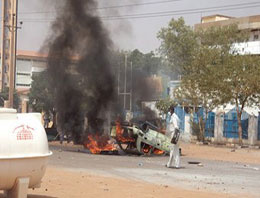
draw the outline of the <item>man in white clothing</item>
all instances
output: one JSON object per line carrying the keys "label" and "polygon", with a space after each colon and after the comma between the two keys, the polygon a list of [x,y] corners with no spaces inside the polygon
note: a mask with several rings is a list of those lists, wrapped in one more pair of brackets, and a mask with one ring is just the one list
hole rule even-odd
{"label": "man in white clothing", "polygon": [[[172,144],[170,150],[170,157],[168,162],[166,166],[169,168],[180,168],[180,160],[179,143],[178,141],[180,133],[179,129],[179,125],[180,121],[177,115],[177,114],[174,113],[174,108],[173,106],[170,110],[171,117],[170,120],[168,128],[168,133],[172,141]],[[174,161],[174,165],[172,167],[172,165]]]}

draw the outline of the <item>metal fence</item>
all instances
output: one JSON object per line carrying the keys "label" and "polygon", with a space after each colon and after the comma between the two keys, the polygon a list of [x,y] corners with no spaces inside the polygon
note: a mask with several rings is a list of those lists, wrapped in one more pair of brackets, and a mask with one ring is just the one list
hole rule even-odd
{"label": "metal fence", "polygon": [[[214,133],[215,119],[215,113],[211,112],[209,112],[208,115],[205,126],[205,137],[214,137]],[[203,113],[203,108],[201,108],[197,111],[199,112],[194,113],[193,118],[193,122],[198,123],[199,123],[199,117],[202,117],[204,121],[205,120],[204,111]]]}
{"label": "metal fence", "polygon": [[214,137],[214,133],[215,119],[215,113],[211,112],[208,114],[208,116],[205,127],[205,137]]}
{"label": "metal fence", "polygon": [[[237,114],[233,112],[234,113],[230,112],[230,114],[225,114],[224,121],[224,129],[223,136],[227,138],[237,138],[239,137],[238,132],[238,125]],[[241,120],[242,128],[242,138],[244,139],[248,139],[248,118],[246,119]],[[230,117],[231,114],[231,119]]]}
{"label": "metal fence", "polygon": [[258,140],[260,140],[260,114],[258,117]]}

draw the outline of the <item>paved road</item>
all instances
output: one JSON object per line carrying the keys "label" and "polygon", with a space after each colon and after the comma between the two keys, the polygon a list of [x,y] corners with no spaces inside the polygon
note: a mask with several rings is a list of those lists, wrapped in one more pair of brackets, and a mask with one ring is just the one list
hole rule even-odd
{"label": "paved road", "polygon": [[[175,169],[169,169],[164,166],[168,160],[168,156],[154,156],[150,157],[138,156],[116,155],[93,155],[86,151],[69,148],[64,148],[61,150],[59,146],[49,146],[53,153],[49,163],[51,166],[67,168],[76,171],[86,171],[90,173],[116,177],[120,177],[153,183],[161,185],[166,185],[180,187],[187,189],[193,189],[204,190],[214,192],[224,192],[234,194],[245,194],[252,195],[252,197],[258,197],[260,194],[260,165],[255,165],[218,161],[205,160],[190,158],[183,156],[182,159],[182,168],[177,170]],[[189,164],[189,162],[201,162],[202,165]]]}

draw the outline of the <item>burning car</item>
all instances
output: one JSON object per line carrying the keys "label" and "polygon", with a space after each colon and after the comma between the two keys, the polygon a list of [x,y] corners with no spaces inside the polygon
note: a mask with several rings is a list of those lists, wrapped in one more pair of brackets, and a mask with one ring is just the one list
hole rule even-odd
{"label": "burning car", "polygon": [[123,123],[122,126],[120,122],[116,122],[114,126],[112,126],[111,133],[111,137],[115,139],[118,145],[121,149],[127,153],[136,150],[141,154],[153,154],[151,153],[158,154],[169,153],[170,151],[171,139],[164,134],[159,131],[161,130],[149,122],[145,121],[137,124]]}

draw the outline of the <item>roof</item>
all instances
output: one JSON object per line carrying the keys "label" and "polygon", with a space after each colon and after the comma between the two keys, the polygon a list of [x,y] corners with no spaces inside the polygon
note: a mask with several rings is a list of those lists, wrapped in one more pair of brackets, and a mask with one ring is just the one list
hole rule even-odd
{"label": "roof", "polygon": [[[17,54],[17,59],[25,59],[36,60],[47,61],[47,59],[49,56],[49,54],[47,53],[38,52],[34,51],[18,50],[17,51],[16,56]],[[78,55],[73,55],[72,57],[71,55],[71,60],[74,61],[76,61],[80,59],[80,56]],[[1,57],[1,53],[0,55]]]}
{"label": "roof", "polygon": [[252,16],[243,17],[235,18],[231,18],[227,20],[223,20],[210,22],[204,23],[195,24],[195,30],[198,29],[202,28],[203,29],[215,26],[225,26],[237,23],[240,30],[244,29],[242,30],[251,29],[260,29],[260,15],[256,15]]}
{"label": "roof", "polygon": [[47,53],[43,53],[32,51],[18,50],[17,53],[17,58],[31,59],[40,60],[46,60],[48,56],[48,54]]}
{"label": "roof", "polygon": [[220,17],[231,18],[229,19],[234,18],[236,17],[233,17],[224,15],[216,14],[215,15],[211,15],[202,17],[202,21],[203,19],[207,19],[215,17]]}

